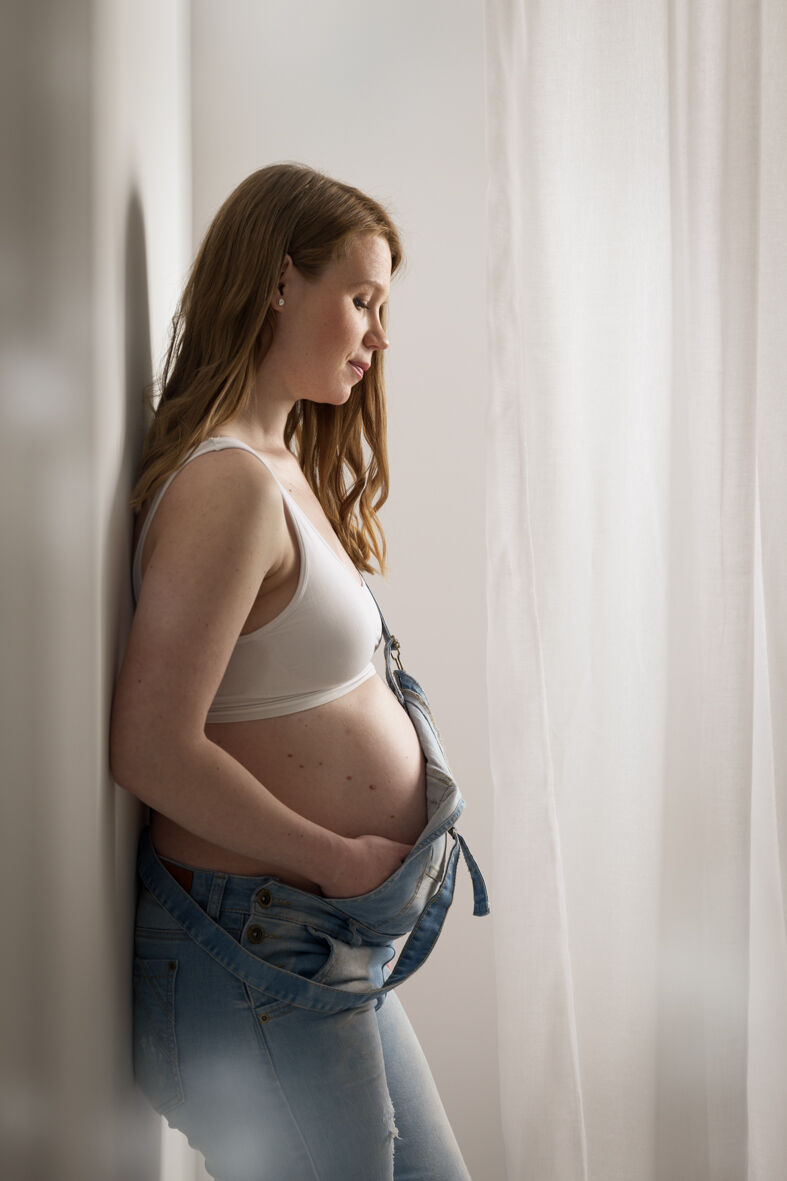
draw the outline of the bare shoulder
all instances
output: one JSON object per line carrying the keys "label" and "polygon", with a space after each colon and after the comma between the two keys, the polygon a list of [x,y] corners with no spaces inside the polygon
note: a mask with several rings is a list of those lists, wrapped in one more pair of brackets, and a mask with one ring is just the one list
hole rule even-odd
{"label": "bare shoulder", "polygon": [[[233,538],[242,540],[267,558],[264,564],[266,569],[275,564],[276,552],[286,541],[286,528],[281,491],[271,472],[256,456],[241,448],[227,448],[205,453],[191,460],[174,477],[162,498],[149,528],[141,558],[143,580],[150,561],[162,542],[166,548],[188,539],[209,547],[213,543],[231,543]],[[141,530],[147,509],[139,515],[135,532],[135,543]]]}

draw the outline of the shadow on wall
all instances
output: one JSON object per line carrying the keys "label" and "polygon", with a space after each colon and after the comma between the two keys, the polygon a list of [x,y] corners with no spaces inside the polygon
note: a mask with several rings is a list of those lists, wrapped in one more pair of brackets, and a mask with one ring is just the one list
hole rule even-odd
{"label": "shadow on wall", "polygon": [[143,211],[139,193],[133,188],[128,199],[125,236],[123,413],[115,484],[107,523],[105,585],[107,592],[104,606],[107,613],[105,636],[109,665],[110,692],[114,686],[122,657],[133,611],[130,573],[133,517],[129,502],[136,475],[149,414],[145,411],[144,395],[152,377],[148,290],[147,254]]}
{"label": "shadow on wall", "polygon": [[152,378],[152,368],[149,315],[147,259],[144,219],[140,196],[136,189],[132,189],[129,197],[126,220],[125,261],[125,338],[126,452],[136,464],[150,415],[144,411],[143,392]]}
{"label": "shadow on wall", "polygon": [[133,609],[130,578],[133,517],[129,503],[136,475],[149,414],[145,409],[144,395],[152,377],[148,290],[147,256],[143,210],[138,190],[132,189],[128,199],[125,240],[124,323],[124,412],[117,478],[109,521],[109,536],[106,550],[109,564],[108,579],[110,620],[107,635],[112,656],[112,684],[119,670]]}
{"label": "shadow on wall", "polygon": [[[126,208],[124,255],[122,403],[111,504],[107,521],[103,596],[107,717],[107,734],[111,699],[127,638],[133,610],[130,573],[133,515],[129,505],[148,417],[144,407],[144,394],[152,376],[146,235],[142,203],[138,190],[132,186]],[[115,856],[106,878],[115,882],[114,919],[110,929],[116,932],[115,961],[117,975],[119,1026],[119,1076],[122,1092],[118,1098],[123,1147],[121,1173],[124,1179],[161,1176],[161,1122],[133,1084],[132,999],[133,931],[136,902],[135,858],[138,833],[145,820],[146,808],[129,792],[116,788],[108,793],[104,847],[107,858]]]}
{"label": "shadow on wall", "polygon": [[150,414],[145,408],[145,392],[152,378],[152,367],[149,314],[147,256],[143,209],[138,191],[134,187],[129,195],[126,215],[124,285],[124,409],[117,476],[108,523],[107,553],[108,625],[106,634],[112,662],[111,675],[113,685],[119,669],[133,610],[130,573],[133,518],[129,501],[136,478],[143,440]]}

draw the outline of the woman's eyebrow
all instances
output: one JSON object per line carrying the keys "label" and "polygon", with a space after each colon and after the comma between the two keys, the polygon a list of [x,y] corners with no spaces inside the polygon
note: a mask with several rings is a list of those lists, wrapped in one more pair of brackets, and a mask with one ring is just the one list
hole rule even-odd
{"label": "woman's eyebrow", "polygon": [[365,278],[359,278],[352,281],[352,286],[370,286],[381,292],[384,292],[388,289],[383,285],[371,279]]}

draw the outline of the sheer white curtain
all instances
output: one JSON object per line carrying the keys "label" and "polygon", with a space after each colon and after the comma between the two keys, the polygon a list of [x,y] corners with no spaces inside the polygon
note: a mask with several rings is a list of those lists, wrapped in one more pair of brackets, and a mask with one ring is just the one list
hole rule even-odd
{"label": "sheer white curtain", "polygon": [[489,324],[492,373],[488,422],[488,688],[496,813],[494,894],[501,1031],[501,1086],[509,1181],[782,1181],[787,1175],[787,427],[787,152],[787,7],[782,0],[562,0],[486,0],[489,203]]}

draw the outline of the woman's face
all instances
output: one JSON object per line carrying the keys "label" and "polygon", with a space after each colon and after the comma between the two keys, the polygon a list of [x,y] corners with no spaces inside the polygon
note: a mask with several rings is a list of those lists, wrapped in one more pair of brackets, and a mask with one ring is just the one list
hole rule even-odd
{"label": "woman's face", "polygon": [[[391,252],[384,238],[373,235],[350,239],[346,255],[331,263],[317,280],[306,279],[287,258],[278,290],[272,305],[278,317],[273,345],[265,360],[274,364],[276,375],[292,398],[339,404],[345,402],[371,362],[375,350],[388,348],[388,342],[380,320],[381,308],[388,296],[391,274]],[[281,295],[284,305],[277,304]]]}

